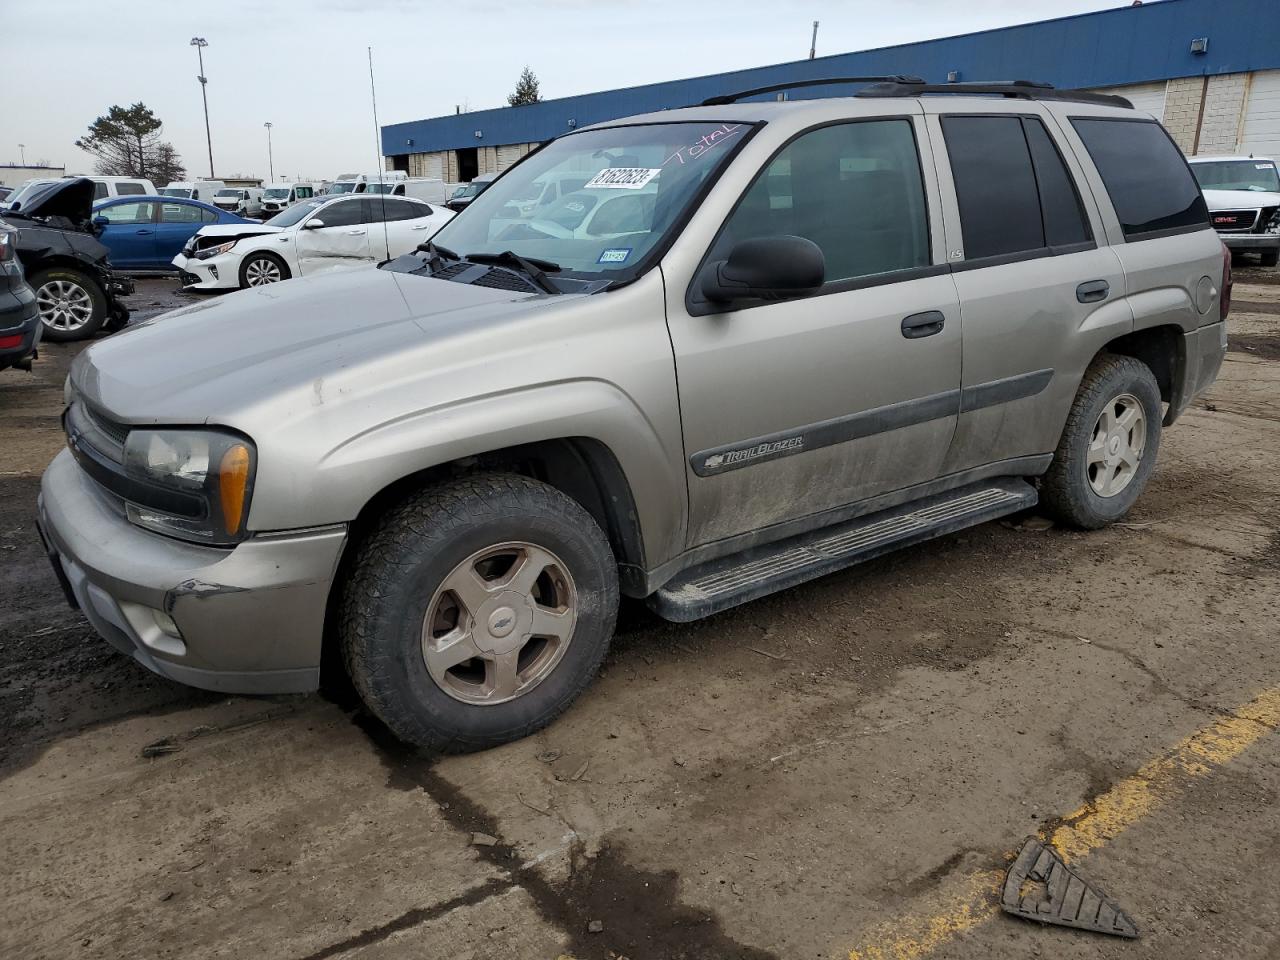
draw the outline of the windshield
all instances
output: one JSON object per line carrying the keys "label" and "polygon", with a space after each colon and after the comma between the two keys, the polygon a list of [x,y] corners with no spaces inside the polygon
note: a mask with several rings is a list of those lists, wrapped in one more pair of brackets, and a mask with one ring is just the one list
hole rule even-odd
{"label": "windshield", "polygon": [[[432,239],[437,245],[465,256],[480,253],[495,254],[507,251],[560,265],[561,275],[588,280],[634,275],[648,253],[666,238],[698,192],[720,169],[751,128],[748,124],[701,123],[655,124],[608,128],[567,135],[532,155],[484,189],[459,216],[447,223]],[[543,185],[554,180],[578,188],[547,204],[530,203],[528,198],[540,196]]]}
{"label": "windshield", "polygon": [[161,195],[165,196],[181,198],[190,198],[192,192],[191,188],[167,187],[161,190]]}
{"label": "windshield", "polygon": [[291,226],[310,216],[325,200],[319,199],[297,203],[264,222],[269,225],[284,227]]}
{"label": "windshield", "polygon": [[473,182],[459,187],[452,194],[451,199],[459,199],[471,197],[478,193],[481,185]]}
{"label": "windshield", "polygon": [[270,199],[284,199],[288,197],[290,192],[289,188],[268,188],[264,193],[264,197]]}
{"label": "windshield", "polygon": [[235,189],[224,189],[216,192],[215,196],[220,197],[239,198],[240,192]]}
{"label": "windshield", "polygon": [[1237,190],[1260,192],[1280,192],[1280,177],[1274,162],[1270,160],[1199,161],[1191,165],[1194,174],[1202,189]]}
{"label": "windshield", "polygon": [[347,181],[345,182],[336,182],[330,185],[328,191],[329,195],[349,193],[355,191],[357,183],[353,181]]}

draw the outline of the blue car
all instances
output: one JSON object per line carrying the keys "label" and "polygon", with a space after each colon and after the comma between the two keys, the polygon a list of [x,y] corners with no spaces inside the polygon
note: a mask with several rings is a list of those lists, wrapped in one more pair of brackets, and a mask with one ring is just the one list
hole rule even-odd
{"label": "blue car", "polygon": [[110,261],[113,268],[122,271],[143,271],[174,272],[172,262],[192,236],[203,227],[215,224],[243,224],[255,222],[200,201],[156,196],[127,196],[105,200],[93,206],[94,224],[100,231],[99,240],[110,249]]}

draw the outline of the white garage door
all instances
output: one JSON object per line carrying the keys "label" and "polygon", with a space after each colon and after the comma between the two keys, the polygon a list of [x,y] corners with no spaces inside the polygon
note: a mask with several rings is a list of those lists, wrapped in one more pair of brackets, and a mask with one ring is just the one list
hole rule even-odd
{"label": "white garage door", "polygon": [[1250,86],[1240,138],[1239,152],[1280,159],[1280,70],[1255,72]]}
{"label": "white garage door", "polygon": [[511,145],[502,145],[497,148],[497,161],[499,170],[504,171],[516,162],[528,152],[527,144],[513,144]]}
{"label": "white garage door", "polygon": [[1095,92],[1122,96],[1130,100],[1135,109],[1152,114],[1157,119],[1163,120],[1167,84],[1164,80],[1158,82],[1097,89]]}

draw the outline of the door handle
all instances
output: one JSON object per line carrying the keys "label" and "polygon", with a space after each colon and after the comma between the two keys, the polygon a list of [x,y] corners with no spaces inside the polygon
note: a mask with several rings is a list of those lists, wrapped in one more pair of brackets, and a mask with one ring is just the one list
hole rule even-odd
{"label": "door handle", "polygon": [[353,236],[364,235],[366,230],[352,230],[347,232],[347,235]]}
{"label": "door handle", "polygon": [[1089,303],[1101,301],[1107,298],[1109,291],[1109,283],[1105,280],[1095,280],[1079,284],[1076,289],[1076,298],[1081,303]]}
{"label": "door handle", "polygon": [[427,230],[429,225],[425,224],[422,225],[414,226],[409,229],[416,231]]}
{"label": "door handle", "polygon": [[903,319],[901,325],[901,331],[904,338],[915,339],[931,336],[939,333],[944,329],[945,317],[942,312],[934,310],[911,315]]}
{"label": "door handle", "polygon": [[149,235],[154,232],[151,230],[144,229],[140,229],[136,231],[136,235]]}

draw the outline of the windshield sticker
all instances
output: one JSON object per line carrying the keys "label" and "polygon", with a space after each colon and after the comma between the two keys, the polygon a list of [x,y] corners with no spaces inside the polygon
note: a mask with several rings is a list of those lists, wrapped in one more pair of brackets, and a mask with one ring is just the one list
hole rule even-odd
{"label": "windshield sticker", "polygon": [[678,149],[663,162],[664,166],[676,159],[682,165],[692,160],[698,159],[722,143],[726,142],[741,133],[745,127],[743,124],[734,124],[726,123],[706,134],[690,145]]}
{"label": "windshield sticker", "polygon": [[1265,163],[1255,163],[1255,169],[1266,170],[1272,169],[1273,164]]}
{"label": "windshield sticker", "polygon": [[596,262],[602,264],[611,263],[624,263],[632,252],[632,248],[611,248],[603,251]]}
{"label": "windshield sticker", "polygon": [[647,185],[661,170],[657,168],[641,168],[620,167],[603,169],[583,185],[587,189],[599,188],[622,189],[640,189]]}

